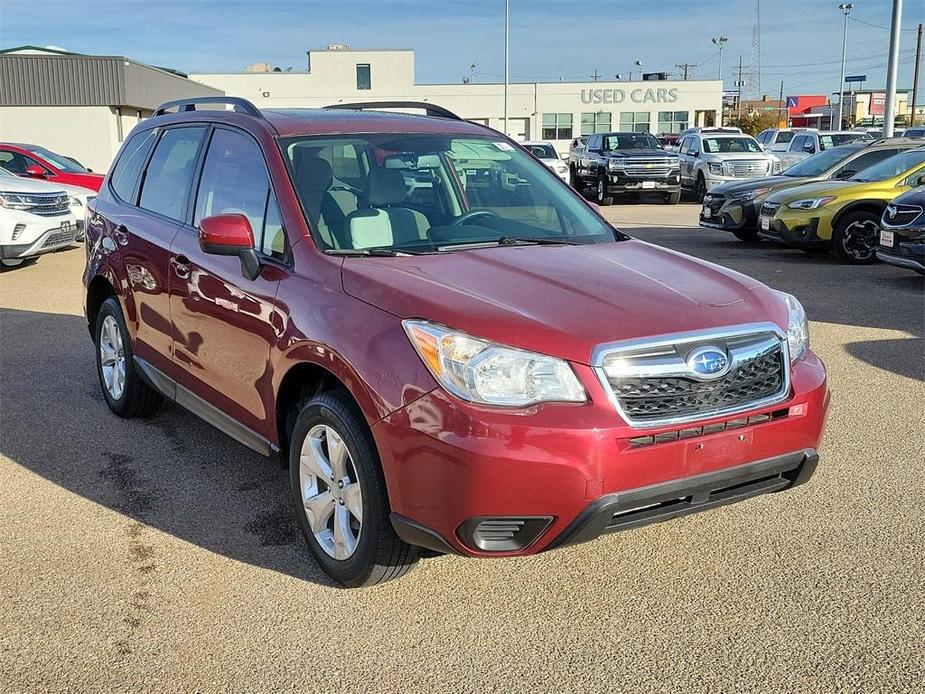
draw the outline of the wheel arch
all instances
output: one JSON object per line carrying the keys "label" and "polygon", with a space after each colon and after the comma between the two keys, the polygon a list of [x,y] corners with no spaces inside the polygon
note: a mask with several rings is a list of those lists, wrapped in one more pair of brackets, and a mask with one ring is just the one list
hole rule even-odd
{"label": "wheel arch", "polygon": [[841,208],[834,216],[832,222],[832,227],[833,233],[845,216],[852,213],[862,211],[869,212],[878,216],[882,215],[888,204],[888,201],[874,200],[866,199],[868,200],[861,200],[850,203]]}
{"label": "wheel arch", "polygon": [[88,323],[88,328],[92,335],[99,311],[103,303],[110,297],[119,297],[110,278],[105,275],[96,275],[89,283],[87,288],[86,295],[85,313]]}

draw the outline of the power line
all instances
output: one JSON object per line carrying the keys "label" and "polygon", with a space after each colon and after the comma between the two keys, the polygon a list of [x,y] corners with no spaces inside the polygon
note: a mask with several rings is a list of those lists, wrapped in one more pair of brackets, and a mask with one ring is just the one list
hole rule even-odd
{"label": "power line", "polygon": [[[849,17],[849,21],[856,22],[870,27],[887,30],[890,30],[890,27],[875,24],[858,19],[854,17]],[[912,28],[900,29],[903,31],[917,31],[917,27],[910,27]]]}
{"label": "power line", "polygon": [[697,64],[688,63],[683,63],[677,64],[674,66],[682,70],[683,77],[682,78],[684,81],[688,81],[689,72],[692,72],[693,68],[697,67]]}

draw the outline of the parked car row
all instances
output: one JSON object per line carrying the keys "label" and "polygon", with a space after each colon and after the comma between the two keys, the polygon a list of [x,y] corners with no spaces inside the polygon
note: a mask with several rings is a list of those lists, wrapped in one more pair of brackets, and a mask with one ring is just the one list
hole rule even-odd
{"label": "parked car row", "polygon": [[0,266],[11,267],[42,254],[60,250],[84,238],[88,203],[95,198],[104,176],[90,172],[73,159],[36,145],[0,143]]}
{"label": "parked car row", "polygon": [[[727,230],[743,241],[774,240],[810,253],[833,252],[843,263],[858,264],[874,262],[877,258],[881,218],[891,201],[902,193],[925,184],[925,149],[921,140],[910,138],[892,138],[873,141],[858,141],[824,150],[783,171],[781,175],[718,186],[704,197],[700,218],[700,226]],[[904,209],[900,219],[911,224],[918,217],[908,217],[912,210]],[[904,250],[914,255],[915,248],[903,246]]]}

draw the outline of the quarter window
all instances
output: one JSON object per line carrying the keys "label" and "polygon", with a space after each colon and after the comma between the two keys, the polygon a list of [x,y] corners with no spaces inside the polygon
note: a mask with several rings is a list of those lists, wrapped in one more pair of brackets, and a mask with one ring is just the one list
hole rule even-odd
{"label": "quarter window", "polygon": [[602,132],[606,132],[611,130],[612,114],[609,112],[599,112],[595,113],[581,113],[580,135],[584,136]]}
{"label": "quarter window", "polygon": [[622,112],[620,115],[620,131],[645,132],[650,132],[650,114],[647,110],[646,112]]}
{"label": "quarter window", "polygon": [[680,133],[687,129],[689,112],[685,111],[664,111],[658,113],[658,132],[662,134],[669,133]]}
{"label": "quarter window", "polygon": [[116,164],[110,177],[110,183],[117,196],[123,201],[134,204],[136,187],[143,167],[156,139],[156,130],[152,129],[138,133],[130,138]]}
{"label": "quarter window", "polygon": [[370,64],[356,64],[356,78],[357,90],[371,90],[371,71]]}
{"label": "quarter window", "polygon": [[566,140],[572,138],[573,134],[573,113],[546,113],[542,115],[542,139],[547,140]]}
{"label": "quarter window", "polygon": [[180,221],[186,216],[186,203],[190,189],[199,151],[205,128],[200,126],[194,127],[181,127],[169,129],[161,136],[145,173],[139,204],[143,208]]}
{"label": "quarter window", "polygon": [[246,215],[254,232],[256,247],[267,255],[282,257],[285,252],[285,239],[277,203],[270,184],[269,177],[261,151],[255,141],[247,136],[227,129],[217,129],[212,138],[204,164],[198,192],[194,222],[197,226],[203,218],[221,214],[234,213]]}

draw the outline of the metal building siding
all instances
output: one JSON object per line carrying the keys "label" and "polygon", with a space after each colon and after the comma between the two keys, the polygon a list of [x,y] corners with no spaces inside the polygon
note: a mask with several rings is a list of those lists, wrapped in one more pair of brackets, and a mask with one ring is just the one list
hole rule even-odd
{"label": "metal building siding", "polygon": [[164,71],[118,57],[25,55],[0,55],[0,106],[127,106],[149,110],[166,101],[185,97],[223,95],[223,91],[202,85]]}

